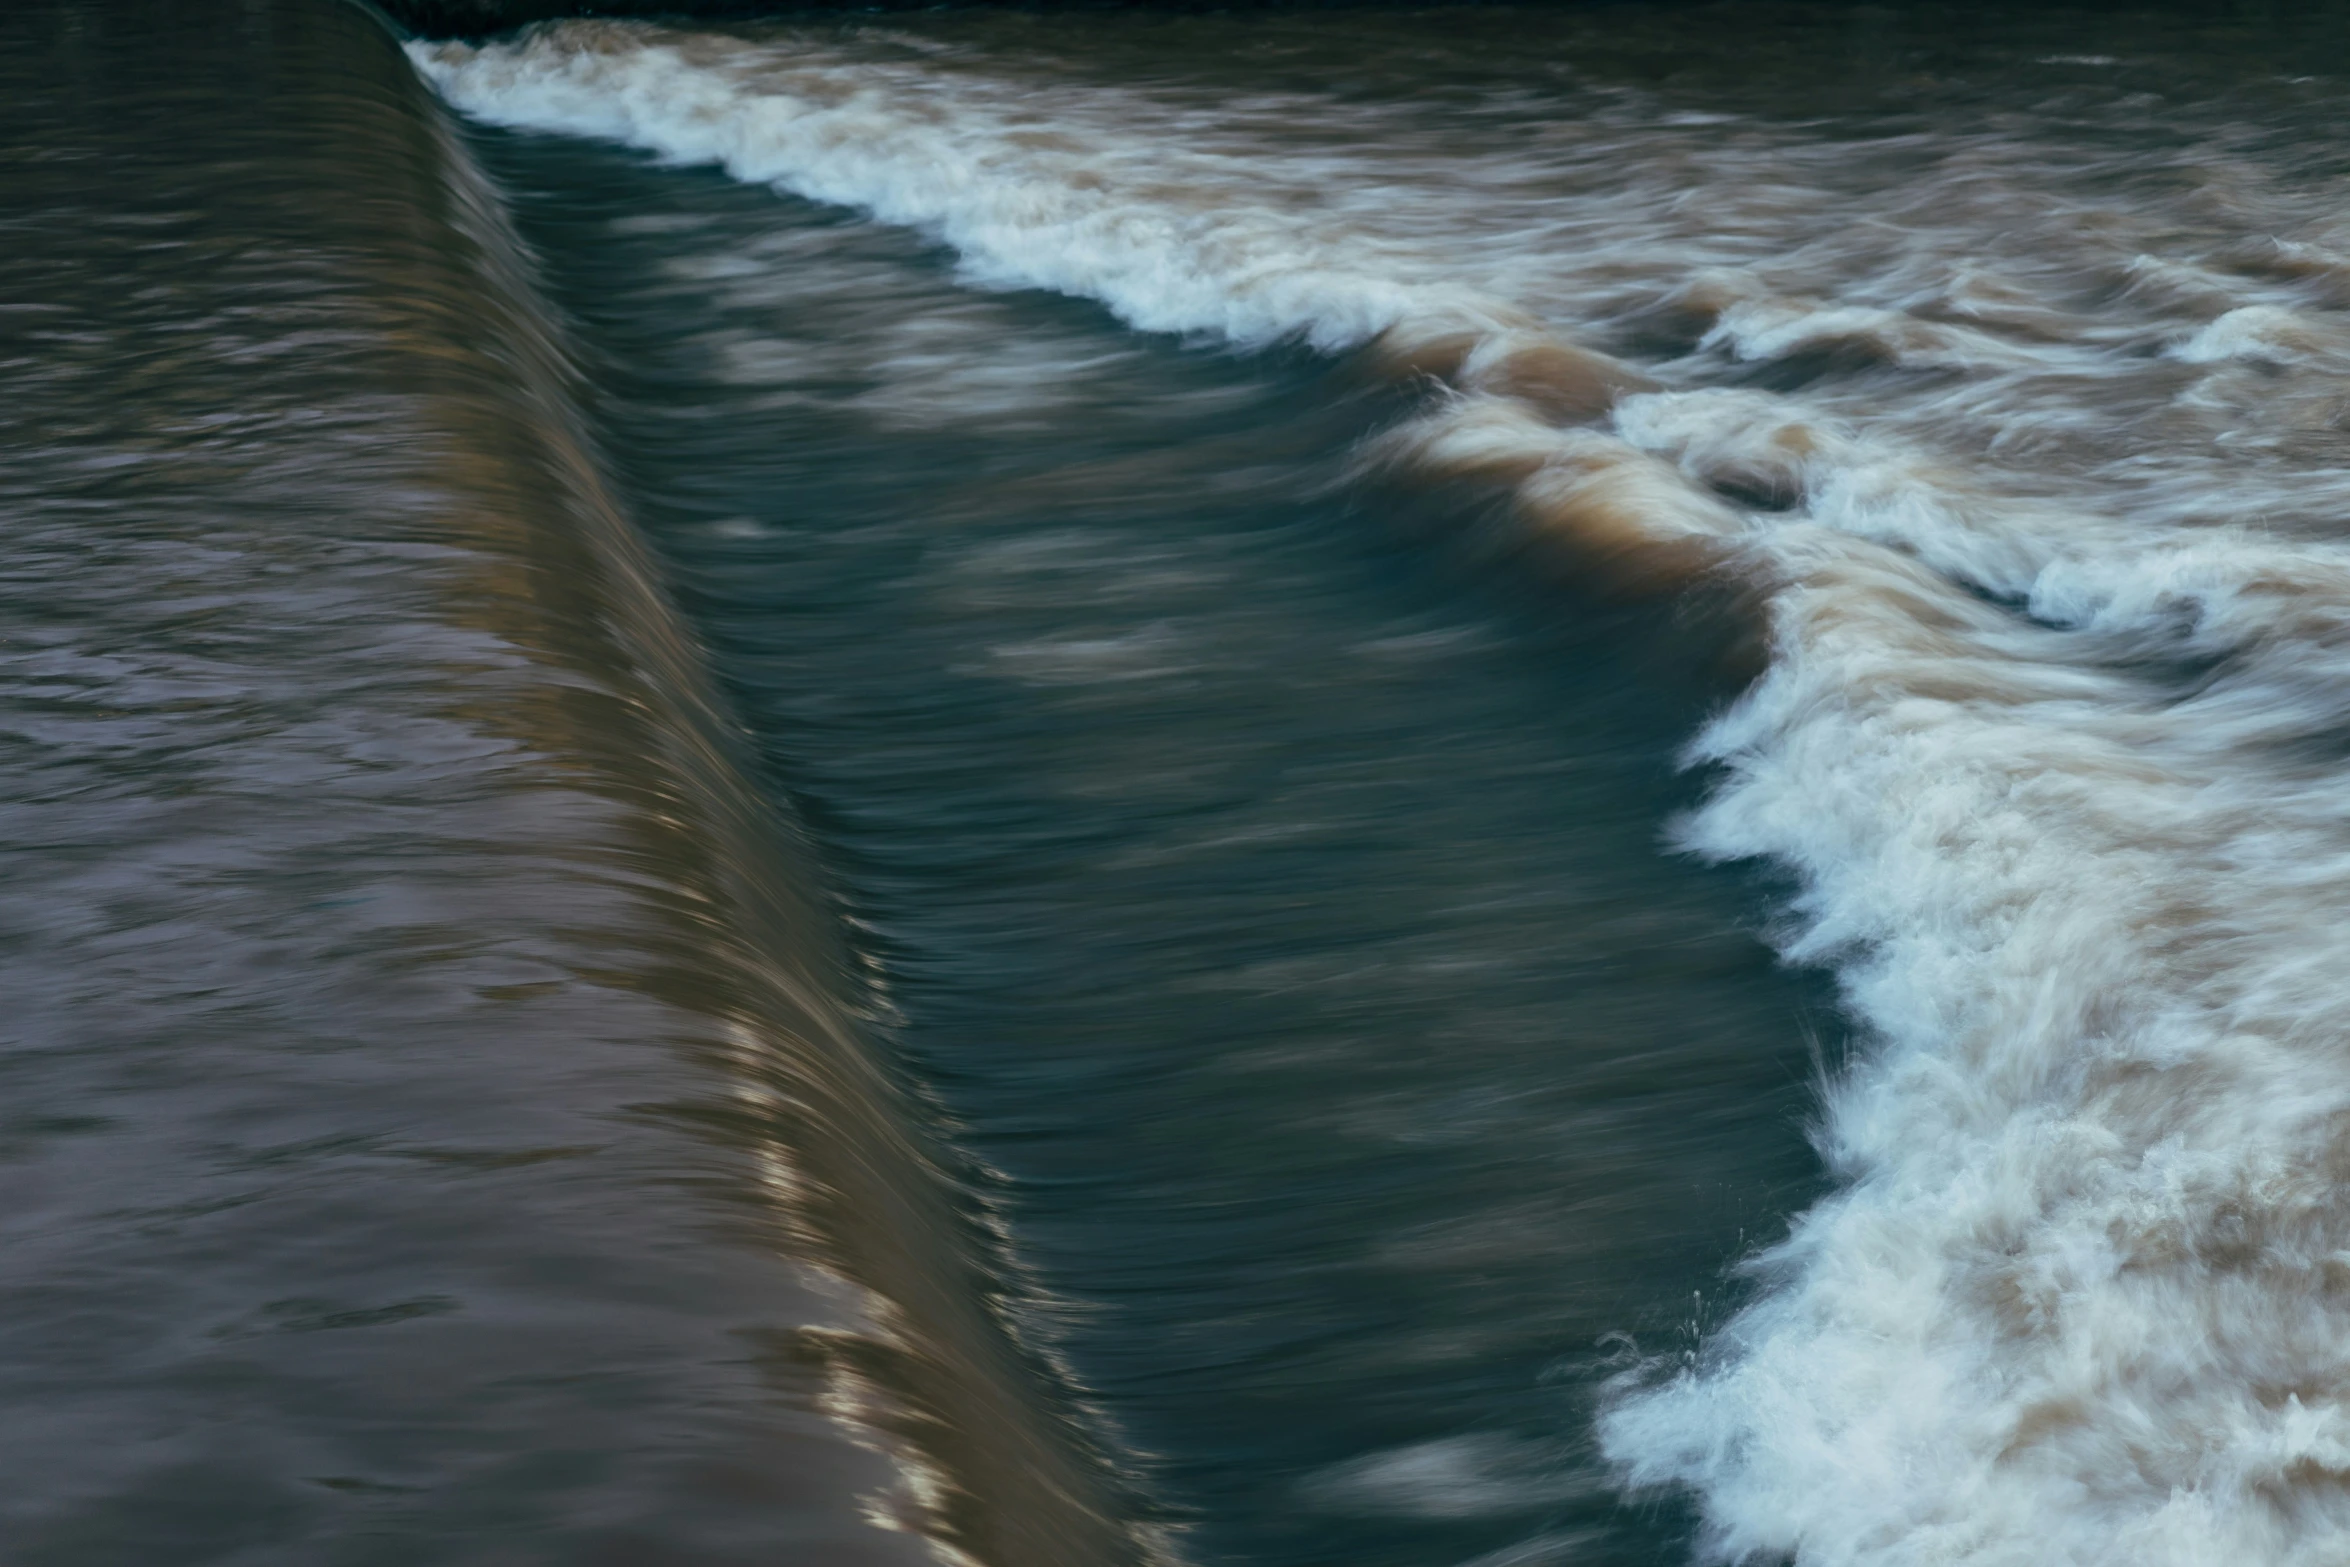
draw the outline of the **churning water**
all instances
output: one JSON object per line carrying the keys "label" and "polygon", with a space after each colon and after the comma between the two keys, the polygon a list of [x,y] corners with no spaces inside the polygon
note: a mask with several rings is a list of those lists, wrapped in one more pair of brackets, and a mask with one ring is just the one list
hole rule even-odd
{"label": "churning water", "polygon": [[2350,1563],[2350,973],[2333,920],[2350,908],[2350,173],[2336,29],[1744,8],[1226,17],[946,15],[689,30],[596,21],[395,52],[356,10],[284,0],[160,41],[129,2],[17,24],[19,188],[45,239],[12,259],[10,679],[14,1165],[37,1184],[6,1277],[26,1560],[281,1560],[851,1560],[1395,1567],[1750,1561],[1828,1566]]}

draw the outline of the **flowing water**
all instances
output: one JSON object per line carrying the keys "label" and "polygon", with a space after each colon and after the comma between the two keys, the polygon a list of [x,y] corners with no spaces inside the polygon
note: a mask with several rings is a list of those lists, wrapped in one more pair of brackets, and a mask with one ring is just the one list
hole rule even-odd
{"label": "flowing water", "polygon": [[6,1100],[9,1561],[821,1561],[1382,1566],[2350,1563],[2350,991],[2332,922],[2350,905],[2350,217],[2343,19],[1686,7],[1192,16],[952,13],[680,28],[601,20],[406,50],[356,7],[260,0],[218,17],[118,0],[10,15],[6,393]]}

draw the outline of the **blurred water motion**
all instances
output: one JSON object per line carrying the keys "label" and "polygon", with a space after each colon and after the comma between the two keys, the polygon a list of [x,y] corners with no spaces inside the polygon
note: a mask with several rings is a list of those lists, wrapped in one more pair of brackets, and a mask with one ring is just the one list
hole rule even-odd
{"label": "blurred water motion", "polygon": [[578,21],[487,44],[410,43],[328,0],[262,0],[216,15],[124,0],[11,11],[1,61],[16,233],[5,276],[6,976],[9,1561],[946,1561],[1480,1567],[1734,1559],[1834,1564],[2328,1561],[2350,1536],[2340,1183],[2350,1082],[2331,923],[2345,901],[2344,258],[2335,23],[1784,9],[768,20],[710,32]]}

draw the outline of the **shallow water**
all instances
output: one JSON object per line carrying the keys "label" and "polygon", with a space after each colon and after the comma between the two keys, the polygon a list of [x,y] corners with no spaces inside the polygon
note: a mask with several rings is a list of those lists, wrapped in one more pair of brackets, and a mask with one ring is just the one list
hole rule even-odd
{"label": "shallow water", "polygon": [[2350,1552],[2350,1241],[2338,1209],[2350,1076],[2332,922],[2350,892],[2345,414],[2350,262],[2336,106],[2347,31],[2322,8],[2217,18],[1741,7],[1206,17],[947,14],[683,31],[604,21],[408,56],[471,127],[460,136],[359,11],[275,0],[218,27],[130,1],[13,14],[8,352],[9,658],[8,1053],[10,1538],[24,1561],[945,1559],[986,1563],[2309,1563]]}

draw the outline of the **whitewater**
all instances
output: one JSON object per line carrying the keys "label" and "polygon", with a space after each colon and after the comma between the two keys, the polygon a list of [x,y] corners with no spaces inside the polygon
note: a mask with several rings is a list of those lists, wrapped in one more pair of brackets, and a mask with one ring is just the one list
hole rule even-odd
{"label": "whitewater", "polygon": [[1626,1494],[1682,1489],[1701,1507],[1705,1558],[1818,1564],[2350,1562],[2350,976],[2335,931],[2350,901],[2350,559],[2341,372],[2350,367],[2350,209],[2330,153],[2258,103],[2111,86],[2077,60],[2000,109],[1834,121],[1771,103],[1680,101],[1538,61],[1506,88],[1415,95],[1408,66],[1332,84],[1087,60],[1080,42],[1008,44],[880,27],[698,35],[631,24],[564,23],[490,45],[412,43],[410,58],[454,107],[484,123],[614,141],[916,231],[949,248],[974,289],[1042,289],[1098,302],[1131,327],[1219,352],[1303,347],[1356,364],[1414,409],[1355,455],[1358,485],[1444,485],[1463,519],[1567,559],[1602,592],[1647,597],[1707,584],[1763,651],[1758,674],[1688,746],[1713,786],[1673,846],[1715,861],[1770,861],[1794,879],[1773,933],[1788,962],[1833,969],[1862,1041],[1822,1085],[1815,1139],[1836,1187],[1742,1269],[1749,1302],[1686,1354],[1657,1345],[1611,1387],[1598,1438]]}

